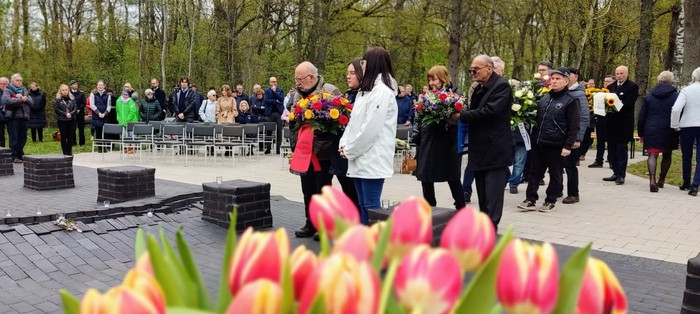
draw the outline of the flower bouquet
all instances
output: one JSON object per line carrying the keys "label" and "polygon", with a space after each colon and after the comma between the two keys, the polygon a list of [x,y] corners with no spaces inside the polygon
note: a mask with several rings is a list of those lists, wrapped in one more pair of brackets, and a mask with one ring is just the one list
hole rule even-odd
{"label": "flower bouquet", "polygon": [[593,95],[594,110],[594,114],[604,116],[608,113],[613,113],[618,112],[624,105],[616,94],[614,93],[598,92]]}
{"label": "flower bouquet", "polygon": [[420,95],[418,101],[415,105],[416,116],[420,119],[421,124],[426,126],[433,124],[437,124],[448,119],[454,112],[461,112],[464,108],[464,97],[453,92],[449,92],[436,90],[432,90]]}
{"label": "flower bouquet", "polygon": [[288,118],[290,122],[297,120],[301,121],[294,124],[293,129],[296,133],[305,123],[311,125],[314,131],[329,132],[336,135],[339,129],[344,129],[349,121],[349,116],[352,110],[352,105],[344,96],[338,96],[325,92],[321,94],[313,94],[301,99],[294,104]]}
{"label": "flower bouquet", "polygon": [[592,87],[586,89],[585,92],[588,102],[589,112],[593,112],[594,110],[594,103],[593,99],[595,94],[600,92],[605,93],[609,93],[609,90],[606,88],[598,88]]}
{"label": "flower bouquet", "polygon": [[549,91],[550,79],[549,75],[542,75],[539,73],[535,73],[532,80],[530,81],[530,85],[537,99],[541,98],[545,94]]}
{"label": "flower bouquet", "polygon": [[535,95],[530,86],[521,83],[521,86],[513,88],[513,103],[511,107],[512,111],[511,116],[511,127],[514,131],[519,128],[519,124],[523,123],[524,127],[529,131],[536,124],[537,118],[537,105]]}
{"label": "flower bouquet", "polygon": [[510,227],[497,242],[493,224],[488,216],[471,207],[466,207],[457,212],[444,229],[439,247],[430,246],[433,234],[431,208],[424,199],[412,197],[397,206],[388,221],[374,224],[370,227],[359,224],[359,215],[351,200],[338,189],[328,186],[320,194],[313,196],[309,209],[312,222],[320,231],[320,251],[317,255],[300,245],[293,252],[285,229],[268,232],[245,231],[238,240],[235,232],[236,214],[232,212],[218,288],[218,298],[213,300],[203,280],[181,229],[177,231],[175,250],[161,229],[159,238],[139,230],[136,236],[136,265],[126,275],[123,283],[103,294],[90,288],[80,301],[65,291],[61,291],[65,313],[284,313],[336,313],[341,314],[370,313],[625,313],[627,308],[627,298],[615,275],[605,263],[589,256],[590,245],[579,250],[561,267],[556,253],[550,243],[534,244],[514,238]]}

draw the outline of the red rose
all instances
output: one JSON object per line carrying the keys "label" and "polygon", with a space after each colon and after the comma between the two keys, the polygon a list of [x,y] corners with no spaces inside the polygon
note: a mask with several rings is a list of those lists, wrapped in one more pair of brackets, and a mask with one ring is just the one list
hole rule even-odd
{"label": "red rose", "polygon": [[415,107],[415,109],[420,111],[423,110],[423,104],[417,104]]}
{"label": "red rose", "polygon": [[343,126],[347,125],[349,121],[348,117],[345,115],[340,115],[338,119],[339,124]]}
{"label": "red rose", "polygon": [[348,110],[352,110],[353,106],[351,103],[347,103],[345,106]]}
{"label": "red rose", "polygon": [[295,115],[298,115],[302,113],[302,108],[300,106],[296,106],[295,105],[294,110]]}
{"label": "red rose", "polygon": [[321,102],[319,101],[313,103],[312,108],[313,110],[317,110],[317,111],[322,109],[323,106]]}
{"label": "red rose", "polygon": [[439,96],[439,98],[442,102],[443,101],[447,98],[447,94],[443,93],[442,92]]}
{"label": "red rose", "polygon": [[337,107],[338,105],[339,107],[342,103],[340,99],[341,98],[335,98],[332,100],[332,104]]}
{"label": "red rose", "polygon": [[455,103],[454,107],[456,111],[462,111],[463,109],[463,104],[460,102],[456,102],[458,103]]}

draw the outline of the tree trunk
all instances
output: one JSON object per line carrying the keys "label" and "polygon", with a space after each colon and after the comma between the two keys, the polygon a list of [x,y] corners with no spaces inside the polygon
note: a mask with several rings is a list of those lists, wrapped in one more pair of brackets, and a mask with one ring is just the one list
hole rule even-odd
{"label": "tree trunk", "polygon": [[[28,47],[31,46],[31,36],[29,32],[30,21],[29,16],[29,0],[22,0],[22,15],[23,37],[23,43],[24,47]],[[23,56],[27,57],[26,56],[26,49],[23,49]]]}
{"label": "tree trunk", "polygon": [[306,0],[299,0],[298,12],[296,30],[296,59],[297,63],[301,63],[304,59],[303,52],[303,42],[304,20],[305,15],[304,13],[306,9]]}
{"label": "tree trunk", "polygon": [[676,48],[676,32],[678,28],[680,13],[681,13],[680,0],[671,8],[671,21],[669,29],[668,46],[667,51],[665,55],[664,62],[664,69],[668,70],[672,70],[674,67],[673,63],[674,55]]}
{"label": "tree trunk", "polygon": [[460,61],[460,52],[462,37],[462,27],[463,23],[462,14],[462,0],[452,0],[449,27],[448,69],[451,76],[454,81],[458,81],[458,72]]}
{"label": "tree trunk", "polygon": [[[641,0],[640,13],[640,31],[639,38],[637,42],[637,48],[636,55],[637,59],[636,65],[635,80],[639,87],[639,95],[644,95],[647,91],[649,78],[650,64],[651,42],[654,22],[653,11],[653,6],[654,0]],[[641,98],[638,98],[635,108],[635,116],[637,116],[641,108]]]}
{"label": "tree trunk", "polygon": [[685,37],[684,39],[683,74],[683,81],[686,81],[690,76],[693,70],[700,67],[700,1],[696,0],[684,0],[684,33]]}
{"label": "tree trunk", "polygon": [[168,19],[167,0],[162,0],[162,20],[163,18],[162,25],[163,25],[162,30],[163,34],[161,54],[161,69],[162,85],[164,89],[168,87],[166,79],[167,79],[166,72],[166,56],[168,41]]}
{"label": "tree trunk", "polygon": [[20,60],[19,55],[20,57],[20,47],[19,43],[20,35],[20,30],[21,16],[20,18],[21,10],[21,0],[13,0],[13,11],[12,34],[12,54],[13,60]]}
{"label": "tree trunk", "polygon": [[674,74],[674,83],[679,86],[684,80],[682,75],[684,54],[684,0],[678,0],[679,13],[678,14],[678,24],[674,34],[675,38],[675,48],[673,52],[673,63],[672,70]]}
{"label": "tree trunk", "polygon": [[521,27],[515,50],[513,52],[513,63],[512,78],[517,78],[524,79],[528,77],[525,73],[525,62],[524,58],[525,54],[525,42],[527,35],[529,26],[535,14],[530,11],[525,17],[521,26]]}

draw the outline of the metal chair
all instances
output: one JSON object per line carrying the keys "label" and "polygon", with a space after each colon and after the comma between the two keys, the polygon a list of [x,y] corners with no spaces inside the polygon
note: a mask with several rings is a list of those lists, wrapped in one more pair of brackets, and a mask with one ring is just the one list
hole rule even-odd
{"label": "metal chair", "polygon": [[261,141],[264,145],[265,144],[269,143],[271,149],[277,145],[276,135],[277,129],[277,123],[275,122],[261,122],[260,124],[264,127],[261,131]]}
{"label": "metal chair", "polygon": [[[235,159],[236,149],[243,154],[245,154],[247,146],[243,145],[243,138],[244,134],[243,130],[243,126],[234,125],[230,125],[226,126],[223,126],[220,139],[217,140],[214,144],[215,148],[222,148],[224,152],[224,159],[226,154],[230,153],[232,160],[232,166],[236,165],[235,164]],[[214,154],[214,162],[216,165],[216,154]]]}
{"label": "metal chair", "polygon": [[[124,147],[128,149],[131,148],[138,151],[139,157],[139,162],[142,162],[142,154],[144,146],[154,152],[154,126],[149,124],[135,124],[131,133],[131,137],[123,139],[122,143]],[[155,154],[153,160],[155,161]]]}
{"label": "metal chair", "polygon": [[207,157],[210,151],[213,155],[215,144],[215,139],[214,126],[201,124],[193,126],[191,136],[187,137],[185,144],[185,166],[189,165],[188,164],[188,157],[190,152],[197,153],[201,147],[204,149],[204,163],[206,167],[207,161]]}
{"label": "metal chair", "polygon": [[285,166],[285,159],[287,159],[287,152],[291,153],[291,131],[289,127],[284,127],[282,130],[282,137],[280,145],[280,154],[282,163],[282,167],[284,170]]}
{"label": "metal chair", "polygon": [[251,151],[250,155],[257,155],[258,149],[260,142],[260,135],[261,131],[260,131],[263,127],[258,124],[244,124],[243,127],[244,134],[243,139],[243,143],[251,147]]}
{"label": "metal chair", "polygon": [[[124,132],[124,127],[119,124],[104,124],[102,130],[102,139],[93,139],[92,144],[92,156],[94,162],[94,158],[95,148],[97,147],[99,152],[105,153],[112,150],[115,145],[122,146],[122,136]],[[104,160],[104,154],[102,156],[102,160]],[[115,136],[115,139],[110,138]]]}
{"label": "metal chair", "polygon": [[185,143],[185,124],[179,124],[173,123],[171,124],[164,124],[160,140],[154,141],[155,150],[154,154],[157,155],[158,150],[163,150],[164,152],[168,150],[172,150],[171,159],[174,164],[175,150],[184,147]]}

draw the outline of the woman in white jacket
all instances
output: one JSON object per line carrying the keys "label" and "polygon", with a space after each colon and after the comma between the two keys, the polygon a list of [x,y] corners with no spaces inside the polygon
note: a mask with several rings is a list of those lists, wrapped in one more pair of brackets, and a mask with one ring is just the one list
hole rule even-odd
{"label": "woman in white jacket", "polygon": [[198,113],[200,118],[203,122],[216,123],[216,115],[217,99],[215,90],[210,90],[207,94],[207,99],[204,100],[201,105]]}
{"label": "woman in white jacket", "polygon": [[347,176],[355,179],[361,214],[361,220],[364,224],[368,224],[367,210],[381,207],[381,194],[385,178],[393,176],[393,162],[398,109],[395,97],[398,91],[397,84],[393,77],[393,72],[390,57],[385,49],[378,47],[374,47],[367,50],[364,56],[362,65],[364,76],[360,84],[360,90],[356,97],[350,120],[339,144],[340,155],[348,159],[348,169]]}
{"label": "woman in white jacket", "polygon": [[[693,196],[697,196],[700,183],[700,66],[692,71],[692,83],[685,87],[681,91],[672,108],[671,117],[671,128],[678,130],[680,129],[680,143],[682,155],[682,168],[683,184],[681,190],[689,189],[689,195]],[[695,149],[697,165],[691,182],[691,175],[693,152],[693,146],[696,141],[698,142]]]}

